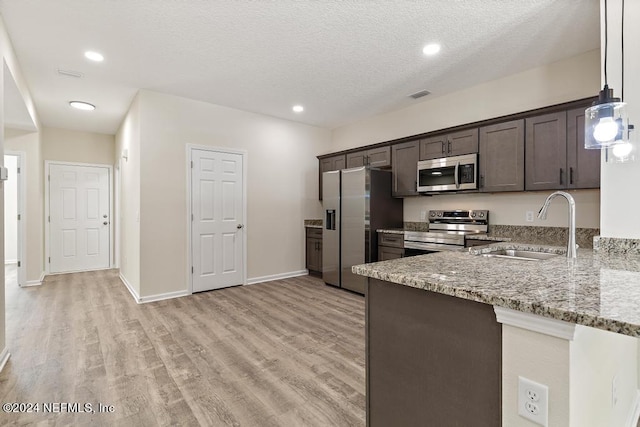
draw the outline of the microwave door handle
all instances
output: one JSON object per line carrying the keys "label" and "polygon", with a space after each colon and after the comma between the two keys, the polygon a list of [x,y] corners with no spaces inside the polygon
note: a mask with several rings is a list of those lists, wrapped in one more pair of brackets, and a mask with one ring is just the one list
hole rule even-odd
{"label": "microwave door handle", "polygon": [[456,189],[459,189],[460,186],[459,181],[459,170],[460,162],[457,162],[455,167],[454,176],[454,180]]}

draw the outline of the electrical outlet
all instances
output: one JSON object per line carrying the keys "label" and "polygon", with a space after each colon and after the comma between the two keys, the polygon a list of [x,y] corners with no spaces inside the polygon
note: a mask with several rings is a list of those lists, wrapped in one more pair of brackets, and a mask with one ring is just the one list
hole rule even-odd
{"label": "electrical outlet", "polygon": [[618,375],[614,375],[612,379],[611,394],[612,392],[611,399],[612,407],[615,407],[618,401]]}
{"label": "electrical outlet", "polygon": [[526,221],[529,222],[534,222],[534,212],[532,211],[526,211]]}
{"label": "electrical outlet", "polygon": [[540,384],[526,378],[518,376],[518,414],[523,417],[543,426],[548,426],[548,386]]}
{"label": "electrical outlet", "polygon": [[427,212],[425,211],[421,211],[420,214],[420,220],[422,221],[426,220],[427,214]]}

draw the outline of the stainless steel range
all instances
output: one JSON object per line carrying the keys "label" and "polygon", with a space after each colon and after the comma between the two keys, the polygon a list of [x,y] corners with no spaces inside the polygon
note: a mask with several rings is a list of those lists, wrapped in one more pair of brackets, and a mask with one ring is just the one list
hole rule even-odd
{"label": "stainless steel range", "polygon": [[429,231],[424,232],[416,231],[405,231],[404,236],[404,240],[405,256],[419,255],[427,253],[451,250],[458,250],[465,247],[465,235],[476,233],[487,233],[488,227],[489,210],[431,210],[428,215],[429,219]]}

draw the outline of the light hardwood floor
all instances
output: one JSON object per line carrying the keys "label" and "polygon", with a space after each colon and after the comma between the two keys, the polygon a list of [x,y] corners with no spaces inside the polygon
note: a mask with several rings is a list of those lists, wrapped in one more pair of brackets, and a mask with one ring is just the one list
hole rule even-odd
{"label": "light hardwood floor", "polygon": [[320,280],[308,276],[196,294],[192,296],[140,305],[136,304],[113,270],[46,277],[44,286],[31,288],[6,285],[7,344],[12,356],[0,376],[0,402],[71,402],[114,405],[114,414],[74,414],[69,413],[7,414],[0,412],[0,424],[87,425],[124,425],[343,426],[364,425],[365,413],[364,330],[364,298],[327,286]]}

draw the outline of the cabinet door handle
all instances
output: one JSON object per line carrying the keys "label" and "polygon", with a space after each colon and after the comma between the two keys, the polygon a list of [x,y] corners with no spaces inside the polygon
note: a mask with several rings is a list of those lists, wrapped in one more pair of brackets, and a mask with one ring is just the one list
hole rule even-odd
{"label": "cabinet door handle", "polygon": [[445,154],[445,143],[444,140],[441,144],[442,154]]}
{"label": "cabinet door handle", "polygon": [[560,185],[564,184],[563,183],[563,168],[560,168],[559,181]]}
{"label": "cabinet door handle", "polygon": [[569,183],[572,184],[573,184],[573,169],[571,166],[569,169]]}
{"label": "cabinet door handle", "polygon": [[482,188],[483,188],[484,184],[484,176],[482,175],[480,175],[479,180],[479,187]]}
{"label": "cabinet door handle", "polygon": [[450,155],[451,151],[451,141],[448,141],[447,144],[447,151]]}

